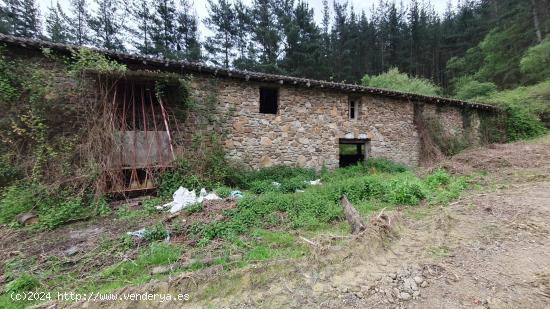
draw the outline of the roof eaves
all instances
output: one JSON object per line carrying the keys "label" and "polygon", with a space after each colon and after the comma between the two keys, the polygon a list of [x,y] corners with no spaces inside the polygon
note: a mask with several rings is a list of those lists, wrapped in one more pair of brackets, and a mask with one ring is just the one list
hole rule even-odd
{"label": "roof eaves", "polygon": [[[177,68],[185,70],[211,74],[215,76],[235,78],[264,82],[273,82],[281,84],[287,84],[309,88],[315,87],[329,89],[335,89],[348,92],[357,92],[408,100],[413,101],[424,101],[432,103],[469,107],[483,110],[498,111],[500,108],[490,105],[435,96],[429,96],[405,92],[374,88],[364,86],[326,81],[317,80],[288,76],[256,72],[251,71],[217,67],[183,60],[176,60],[153,56],[147,56],[132,54],[97,48],[83,46],[86,48],[102,53],[114,59],[125,62],[129,61],[138,62],[144,65],[151,65],[159,67],[173,68]],[[22,38],[4,34],[0,34],[0,42],[18,45],[22,47],[49,48],[64,52],[69,52],[84,47],[76,45],[56,43],[34,39]]]}

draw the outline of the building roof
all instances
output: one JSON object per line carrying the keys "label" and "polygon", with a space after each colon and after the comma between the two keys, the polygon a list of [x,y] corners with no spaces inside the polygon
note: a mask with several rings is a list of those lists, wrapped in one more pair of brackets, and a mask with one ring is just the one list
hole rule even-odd
{"label": "building roof", "polygon": [[126,53],[103,49],[66,44],[57,43],[41,40],[17,37],[9,35],[0,34],[0,43],[31,49],[37,49],[48,48],[56,51],[68,53],[79,48],[88,48],[104,54],[113,59],[126,63],[132,63],[159,69],[165,68],[176,69],[186,72],[194,72],[213,75],[219,77],[226,77],[251,81],[255,81],[288,85],[293,85],[308,88],[334,89],[351,93],[363,94],[362,93],[399,99],[432,103],[444,105],[461,106],[484,110],[489,110],[494,111],[499,109],[495,106],[435,96],[429,96],[391,90],[375,88],[358,85],[325,81],[281,75],[271,74],[228,68],[223,68],[205,64],[180,60],[176,60],[153,56],[148,56]]}

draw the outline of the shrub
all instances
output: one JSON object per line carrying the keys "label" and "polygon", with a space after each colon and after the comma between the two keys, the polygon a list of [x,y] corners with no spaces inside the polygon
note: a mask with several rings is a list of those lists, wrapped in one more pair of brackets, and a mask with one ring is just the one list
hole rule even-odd
{"label": "shrub", "polygon": [[153,241],[162,240],[166,239],[169,235],[167,230],[166,230],[162,224],[158,223],[153,226],[149,228],[146,228],[144,234],[144,239],[147,241]]}
{"label": "shrub", "polygon": [[261,194],[269,192],[274,192],[278,190],[278,188],[274,183],[273,181],[267,180],[256,180],[251,182],[246,186],[252,192],[256,194]]}
{"label": "shrub", "polygon": [[70,197],[66,195],[61,195],[57,197],[50,197],[42,201],[42,205],[40,205],[39,218],[39,225],[48,229],[54,229],[64,224],[73,220],[81,219],[90,215],[86,213],[86,208],[84,205],[82,196]]}
{"label": "shrub", "polygon": [[39,189],[35,186],[14,185],[5,189],[0,200],[0,223],[7,224],[15,221],[17,215],[31,210],[39,205],[35,193]]}
{"label": "shrub", "polygon": [[543,125],[534,115],[530,113],[524,108],[518,105],[510,105],[505,108],[506,116],[506,131],[507,137],[509,141],[513,141],[537,137],[546,133],[547,131]]}
{"label": "shrub", "polygon": [[391,203],[398,204],[414,205],[426,197],[426,192],[423,187],[421,182],[417,179],[411,179],[404,179],[394,180],[390,182],[389,189],[385,196],[386,201]]}
{"label": "shrub", "polygon": [[445,185],[448,185],[451,179],[451,176],[445,171],[441,169],[436,170],[436,171],[429,175],[424,179],[424,183],[430,188],[438,188]]}
{"label": "shrub", "polygon": [[[371,174],[367,164],[348,167],[325,173],[323,186],[311,187],[301,194],[291,193],[299,186],[303,184],[303,174],[289,171],[281,174],[296,176],[281,180],[291,180],[285,189],[274,187],[269,180],[255,180],[252,187],[255,192],[261,192],[261,195],[247,194],[237,201],[237,207],[224,212],[225,220],[206,223],[194,223],[186,228],[187,235],[198,240],[200,244],[205,244],[210,240],[216,238],[234,239],[238,235],[246,233],[255,228],[282,227],[309,229],[315,228],[342,218],[343,214],[338,200],[344,193],[354,205],[362,205],[376,201],[391,205],[414,205],[427,197],[432,201],[440,201],[445,202],[457,196],[464,187],[464,182],[455,182],[454,178],[444,171],[436,171],[422,180],[411,173],[406,171],[404,167],[386,160],[373,160],[370,166],[377,166],[380,170],[394,172]],[[282,177],[279,173],[258,171],[255,175],[259,179],[277,174],[280,181]]]}
{"label": "shrub", "polygon": [[455,98],[463,100],[468,100],[486,96],[496,93],[497,89],[496,85],[491,82],[480,82],[469,76],[465,76],[455,80],[453,83],[454,95]]}
{"label": "shrub", "polygon": [[11,184],[17,179],[21,177],[21,171],[4,156],[3,156],[1,157],[0,158],[0,188],[7,186]]}
{"label": "shrub", "polygon": [[371,87],[387,89],[393,90],[413,93],[430,96],[438,95],[441,91],[441,89],[430,81],[426,79],[415,77],[410,77],[404,73],[400,73],[397,68],[393,68],[377,76],[373,76],[365,75],[361,80],[363,85]]}
{"label": "shrub", "polygon": [[527,51],[523,57],[520,62],[520,68],[521,72],[527,76],[531,81],[542,81],[546,79],[550,78],[550,39],[546,39],[541,43],[537,45],[530,47]]}
{"label": "shrub", "polygon": [[182,186],[191,190],[199,190],[203,188],[210,190],[217,185],[215,181],[193,174],[193,170],[187,160],[180,160],[176,163],[176,167],[172,170],[164,172],[161,176],[157,178],[158,194],[163,197],[171,197],[176,190],[181,186]]}
{"label": "shrub", "polygon": [[229,187],[225,186],[222,186],[215,189],[214,188],[214,193],[218,195],[218,196],[222,198],[226,198],[229,197],[232,191],[233,190]]}
{"label": "shrub", "polygon": [[32,291],[39,287],[40,285],[39,280],[33,276],[28,274],[24,274],[22,275],[16,279],[10,282],[6,285],[5,289],[7,293],[28,292]]}

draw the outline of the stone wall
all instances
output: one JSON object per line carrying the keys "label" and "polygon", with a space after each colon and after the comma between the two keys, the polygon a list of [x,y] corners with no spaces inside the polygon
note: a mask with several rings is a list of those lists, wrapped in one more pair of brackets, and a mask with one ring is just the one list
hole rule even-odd
{"label": "stone wall", "polygon": [[[199,130],[225,132],[223,143],[227,158],[257,168],[282,164],[286,165],[319,168],[323,167],[336,168],[339,164],[339,139],[369,139],[369,157],[384,158],[414,166],[420,162],[420,141],[414,119],[415,108],[413,103],[403,100],[366,94],[352,94],[337,90],[298,87],[285,84],[279,86],[279,106],[277,115],[259,113],[259,87],[275,85],[228,78],[215,78],[209,75],[198,74],[192,77],[192,91],[198,108],[192,109],[176,137],[184,146],[177,149],[183,151],[191,145],[194,136]],[[453,135],[459,135],[465,133],[462,108],[423,103],[423,113],[432,115],[439,119],[446,131]],[[469,133],[472,141],[479,143],[480,120],[475,110],[471,110],[471,117]],[[350,95],[360,99],[360,107],[357,119],[348,119],[348,100]],[[52,69],[46,65],[49,61],[41,55],[32,52],[32,56],[45,62],[45,68]],[[218,122],[209,124],[204,118],[217,118]],[[95,87],[90,80],[91,88]],[[203,110],[199,114],[196,110]]]}
{"label": "stone wall", "polygon": [[477,146],[481,144],[480,125],[480,118],[478,113],[475,109],[452,106],[439,106],[432,104],[424,104],[422,110],[422,115],[424,118],[428,117],[437,120],[448,137],[455,138],[465,138],[471,146]]}
{"label": "stone wall", "polygon": [[[227,133],[224,143],[227,157],[256,168],[282,164],[286,165],[319,168],[323,166],[334,168],[339,166],[339,139],[370,139],[369,156],[389,159],[411,165],[417,165],[419,161],[420,143],[414,121],[414,108],[412,103],[378,96],[362,95],[358,119],[348,119],[348,94],[342,91],[300,88],[284,85],[279,86],[279,109],[276,115],[259,113],[259,91],[260,83],[226,79],[220,79],[213,83],[208,78],[194,76],[192,84],[197,104],[206,104],[208,93],[215,89],[218,102],[210,112],[220,119],[224,115],[231,115],[221,126]],[[192,111],[185,127],[185,134],[190,140],[199,127],[200,117]]]}

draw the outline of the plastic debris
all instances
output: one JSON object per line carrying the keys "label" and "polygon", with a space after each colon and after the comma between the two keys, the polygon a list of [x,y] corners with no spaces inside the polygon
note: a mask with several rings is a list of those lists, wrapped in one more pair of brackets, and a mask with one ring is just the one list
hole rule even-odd
{"label": "plastic debris", "polygon": [[306,191],[300,189],[296,189],[295,192],[296,193],[302,193]]}
{"label": "plastic debris", "polygon": [[173,201],[163,205],[156,208],[162,210],[170,208],[169,212],[173,214],[178,212],[193,204],[201,203],[205,200],[220,200],[220,197],[214,193],[209,193],[203,188],[200,192],[198,197],[194,190],[190,191],[186,188],[180,186],[173,195]]}
{"label": "plastic debris", "polygon": [[127,235],[143,239],[145,235],[145,229],[141,229],[136,231],[131,232],[127,232]]}
{"label": "plastic debris", "polygon": [[321,183],[321,179],[315,179],[317,180],[313,180],[308,182],[310,184],[308,185],[315,186],[323,184]]}
{"label": "plastic debris", "polygon": [[242,198],[243,196],[242,192],[237,190],[233,191],[231,191],[229,197],[232,198]]}
{"label": "plastic debris", "polygon": [[272,185],[278,188],[282,185],[278,182],[274,182],[276,181],[272,182]]}

